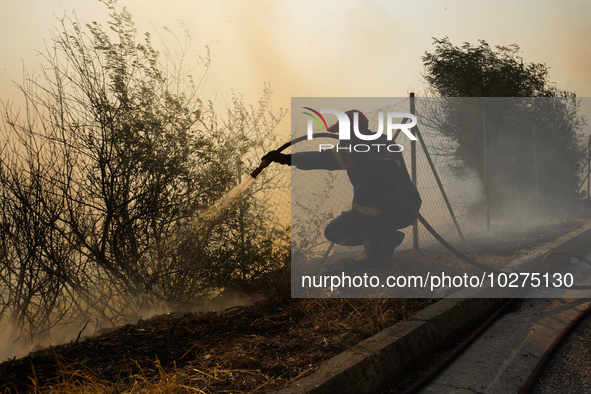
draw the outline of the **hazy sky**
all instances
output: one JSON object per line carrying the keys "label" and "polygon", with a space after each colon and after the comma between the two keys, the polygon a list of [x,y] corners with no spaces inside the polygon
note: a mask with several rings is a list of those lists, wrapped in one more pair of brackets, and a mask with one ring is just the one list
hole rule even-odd
{"label": "hazy sky", "polygon": [[[578,96],[591,96],[591,3],[587,0],[553,1],[546,0],[448,1],[361,1],[273,0],[258,1],[236,0],[223,1],[203,0],[120,0],[118,6],[127,8],[133,16],[139,31],[164,34],[163,25],[180,33],[179,20],[190,28],[193,40],[187,59],[197,65],[199,57],[206,54],[205,46],[210,47],[212,62],[203,91],[204,98],[224,103],[233,89],[252,101],[258,98],[265,82],[272,84],[274,105],[288,107],[292,96],[406,96],[410,91],[423,92],[421,55],[433,50],[432,37],[442,38],[448,36],[456,46],[466,41],[474,44],[482,38],[492,45],[519,44],[524,61],[546,63],[550,68],[550,78],[562,89],[574,90]],[[95,0],[3,0],[0,28],[0,98],[5,100],[16,94],[9,81],[21,79],[23,62],[28,69],[38,70],[40,59],[35,54],[49,37],[49,27],[57,24],[56,18],[75,10],[80,22],[105,21],[107,9]]]}

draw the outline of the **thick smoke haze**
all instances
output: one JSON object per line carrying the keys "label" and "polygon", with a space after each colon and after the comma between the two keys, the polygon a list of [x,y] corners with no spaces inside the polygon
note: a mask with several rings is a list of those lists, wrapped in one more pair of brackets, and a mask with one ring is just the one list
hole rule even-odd
{"label": "thick smoke haze", "polygon": [[[255,103],[261,95],[264,85],[268,83],[273,91],[273,107],[290,108],[291,97],[407,97],[412,90],[420,96],[423,89],[421,55],[433,49],[433,38],[449,37],[454,45],[484,39],[492,45],[518,44],[525,62],[545,63],[550,69],[550,78],[559,88],[574,91],[581,97],[591,96],[591,3],[584,0],[561,2],[546,0],[533,2],[504,0],[495,2],[449,1],[395,2],[383,0],[333,1],[256,1],[172,0],[165,2],[153,0],[120,0],[117,7],[126,7],[135,19],[139,41],[145,31],[151,32],[156,48],[163,41],[174,41],[164,27],[170,28],[183,44],[183,25],[192,38],[186,48],[185,61],[189,68],[194,68],[194,80],[203,82],[199,89],[202,99],[212,101],[220,109],[230,102],[233,92],[244,95],[246,102]],[[41,72],[39,51],[51,46],[50,28],[59,26],[59,17],[76,15],[82,25],[94,21],[106,24],[108,10],[98,1],[54,0],[3,2],[0,30],[0,102],[14,101],[19,107],[23,102],[15,83],[22,81],[23,68],[36,73]],[[0,360],[28,351],[31,344],[22,347],[15,337],[1,336]],[[60,336],[41,338],[35,345],[56,344],[76,337],[86,322],[79,322],[61,331]],[[164,311],[164,307],[130,316],[129,321]],[[453,172],[444,174],[446,183],[465,182],[467,177],[453,178]],[[288,138],[290,129],[288,116],[278,133]],[[517,204],[506,212],[508,216],[523,212],[524,204]],[[469,198],[478,199],[482,188],[476,181]],[[208,47],[211,55],[211,64],[208,70],[200,59],[207,56]],[[95,322],[83,334],[92,333],[102,325]],[[524,223],[533,227],[541,222],[525,217]],[[223,307],[245,300],[238,296]],[[555,220],[549,211],[549,217],[538,217],[539,221]],[[447,219],[442,215],[438,223],[444,227]],[[12,331],[10,327],[1,326],[0,332]]]}
{"label": "thick smoke haze", "polygon": [[[586,66],[591,60],[589,45],[591,5],[586,1],[554,2],[550,1],[477,3],[464,1],[406,3],[381,1],[334,1],[322,2],[254,1],[244,2],[235,0],[226,2],[175,0],[165,3],[155,1],[121,0],[117,7],[127,7],[133,16],[139,33],[150,31],[158,42],[158,35],[165,36],[164,25],[182,36],[181,21],[192,36],[186,57],[188,63],[199,64],[199,57],[207,54],[206,46],[210,49],[212,62],[205,79],[203,97],[223,104],[230,99],[232,90],[251,100],[257,100],[265,83],[269,83],[274,91],[274,105],[286,108],[292,96],[359,96],[404,97],[410,91],[421,92],[423,88],[421,55],[433,49],[433,37],[442,38],[448,36],[454,45],[484,39],[492,45],[519,44],[525,61],[546,63],[550,68],[550,78],[560,88],[577,91],[578,96],[591,96],[590,71]],[[0,60],[0,90],[2,100],[17,99],[11,80],[20,81],[23,63],[29,69],[38,71],[39,58],[36,51],[41,50],[49,39],[49,27],[58,23],[56,19],[75,11],[82,24],[95,20],[104,23],[107,17],[105,7],[97,1],[80,3],[73,0],[48,1],[41,4],[30,0],[3,5],[3,22],[0,26],[0,48],[4,56]]]}

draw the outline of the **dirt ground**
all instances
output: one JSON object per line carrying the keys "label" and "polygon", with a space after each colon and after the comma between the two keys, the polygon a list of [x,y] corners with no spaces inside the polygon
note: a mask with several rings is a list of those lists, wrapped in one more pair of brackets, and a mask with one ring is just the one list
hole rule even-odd
{"label": "dirt ground", "polygon": [[[403,320],[436,300],[428,299],[293,299],[287,296],[276,296],[248,307],[239,307],[221,312],[197,313],[169,313],[121,327],[103,335],[34,352],[25,357],[0,363],[0,392],[134,392],[264,392],[283,387],[317,369],[320,363],[396,322]],[[572,220],[512,236],[508,239],[478,241],[469,255],[483,262],[496,265],[512,259],[581,225],[583,221]],[[409,264],[415,261],[447,261],[451,264],[457,263],[457,257],[445,252],[402,251],[397,258]]]}
{"label": "dirt ground", "polygon": [[262,391],[283,386],[287,383],[316,369],[320,362],[341,352],[352,345],[395,322],[406,318],[415,311],[425,306],[431,300],[397,300],[293,299],[286,297],[276,297],[246,308],[238,308],[222,313],[194,313],[161,315],[134,325],[126,325],[107,334],[75,344],[68,344],[36,352],[24,358],[0,364],[0,389],[3,393],[7,388],[21,392],[32,388],[30,377],[36,376],[38,386],[52,387],[77,382],[81,385],[99,382],[115,391],[162,379],[162,375],[175,371],[186,374],[185,383],[205,392],[245,392]]}

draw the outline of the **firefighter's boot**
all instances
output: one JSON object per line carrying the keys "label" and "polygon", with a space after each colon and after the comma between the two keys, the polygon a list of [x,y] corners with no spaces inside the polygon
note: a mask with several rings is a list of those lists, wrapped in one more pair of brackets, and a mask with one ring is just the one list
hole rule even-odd
{"label": "firefighter's boot", "polygon": [[373,237],[364,237],[363,243],[364,249],[362,252],[350,261],[345,264],[345,268],[349,270],[372,269],[388,268],[392,267],[392,262],[391,257],[396,247],[401,244],[405,236],[405,234],[397,230],[393,238],[386,240],[382,237],[375,236]]}

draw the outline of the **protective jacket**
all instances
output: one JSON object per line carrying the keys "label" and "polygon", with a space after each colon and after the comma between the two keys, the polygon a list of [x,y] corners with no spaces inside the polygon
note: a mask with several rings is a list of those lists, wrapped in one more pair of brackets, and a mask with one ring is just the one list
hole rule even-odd
{"label": "protective jacket", "polygon": [[[385,135],[374,141],[363,141],[353,140],[351,144],[362,143],[371,147],[369,152],[355,152],[350,145],[340,145],[339,149],[335,148],[318,152],[304,152],[292,154],[292,164],[300,169],[307,170],[319,169],[330,170],[346,169],[347,173],[354,190],[353,204],[352,209],[366,215],[388,217],[408,217],[409,209],[382,170],[376,167],[380,166],[386,170],[387,176],[396,182],[418,211],[421,204],[421,198],[407,171],[402,153],[389,151],[386,147],[395,143],[387,139]],[[414,219],[414,215],[408,223],[400,223],[397,227],[402,228],[411,224]]]}

